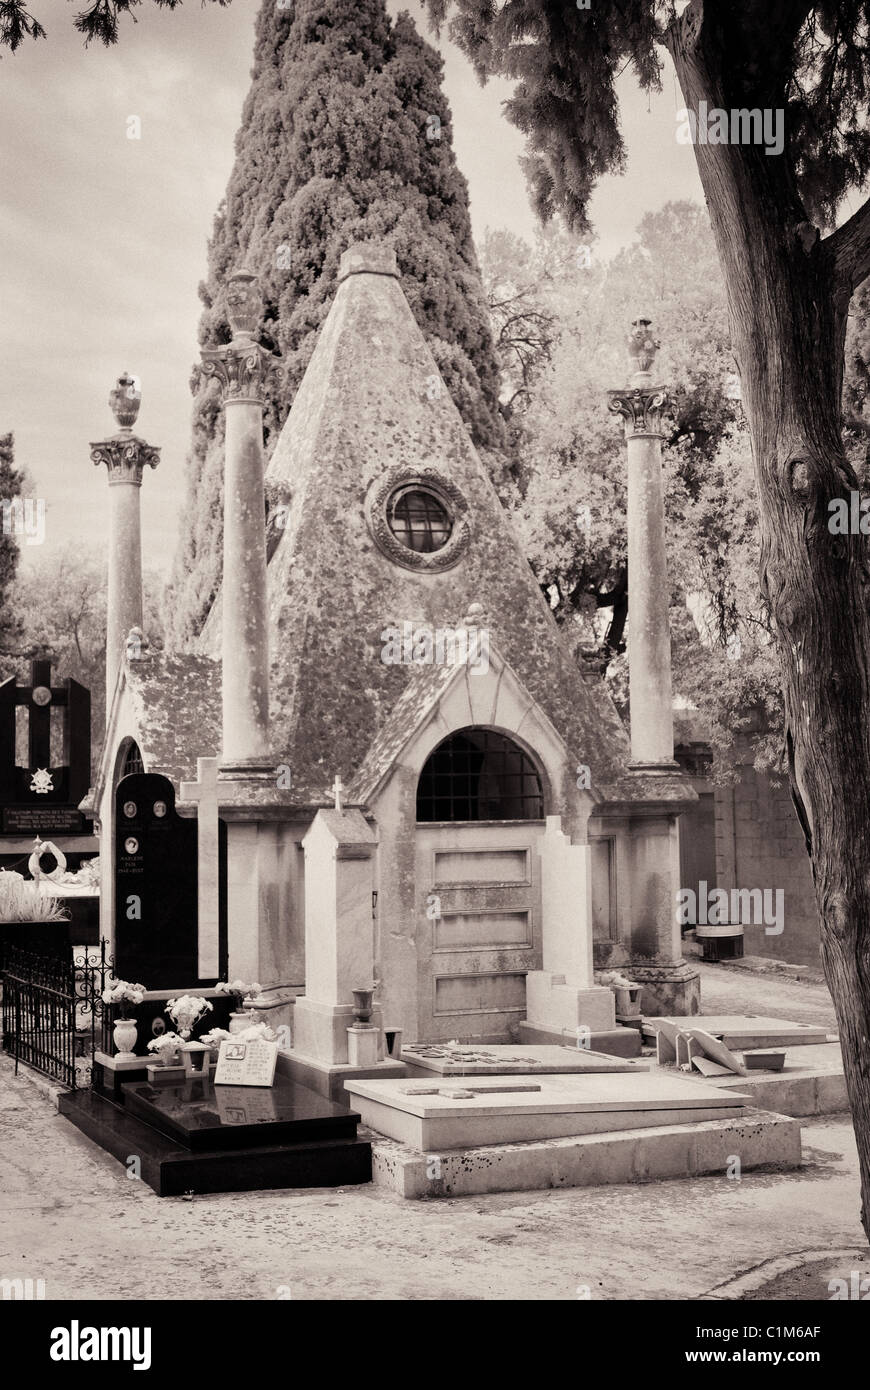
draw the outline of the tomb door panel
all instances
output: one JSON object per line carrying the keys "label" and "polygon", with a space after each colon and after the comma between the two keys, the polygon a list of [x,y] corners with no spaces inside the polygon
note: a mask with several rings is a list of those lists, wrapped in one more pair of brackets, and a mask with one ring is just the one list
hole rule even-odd
{"label": "tomb door panel", "polygon": [[526,1017],[526,973],[541,968],[540,875],[538,846],[544,823],[526,823],[418,825],[416,861],[417,886],[425,925],[418,939],[418,1038],[430,1040],[510,1041],[510,1028]]}

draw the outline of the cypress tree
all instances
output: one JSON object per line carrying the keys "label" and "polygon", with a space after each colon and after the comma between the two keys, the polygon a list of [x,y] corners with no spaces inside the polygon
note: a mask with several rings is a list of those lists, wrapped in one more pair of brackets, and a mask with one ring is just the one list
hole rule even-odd
{"label": "cypress tree", "polygon": [[[243,263],[259,275],[266,305],[262,341],[282,354],[286,382],[273,388],[263,410],[267,453],[274,447],[336,290],[336,276],[342,251],[356,240],[378,239],[395,248],[404,290],[451,393],[497,481],[504,481],[505,426],[498,409],[498,371],[470,225],[467,185],[456,165],[451,143],[451,116],[441,88],[442,59],[420,36],[406,12],[391,21],[381,0],[265,0],[257,20],[254,69],[236,145],[235,163],[209,245],[207,280],[199,288],[204,307],[199,332],[202,345],[229,342],[221,292],[227,276]],[[193,440],[187,466],[187,505],[172,581],[173,640],[183,647],[199,632],[220,582],[222,501],[223,427],[216,388],[195,376]]]}
{"label": "cypress tree", "polygon": [[[19,548],[14,529],[7,529],[0,515],[0,653],[9,654],[11,650],[16,653],[22,639],[19,625],[10,608],[10,597],[19,558]],[[8,502],[21,494],[21,476],[14,464],[14,436],[11,432],[0,436],[0,502]]]}

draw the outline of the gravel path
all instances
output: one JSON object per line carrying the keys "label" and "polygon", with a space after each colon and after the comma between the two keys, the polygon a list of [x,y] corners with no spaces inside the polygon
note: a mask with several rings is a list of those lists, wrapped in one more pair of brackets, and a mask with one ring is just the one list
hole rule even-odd
{"label": "gravel path", "polygon": [[[576,1300],[584,1291],[599,1299],[691,1299],[774,1258],[805,1250],[837,1250],[865,1246],[859,1223],[854,1140],[846,1117],[826,1117],[804,1127],[806,1167],[798,1173],[745,1175],[739,1183],[722,1176],[615,1187],[408,1202],[373,1187],[240,1194],[161,1200],[59,1116],[42,1090],[0,1055],[0,1277],[44,1278],[47,1298],[74,1300],[179,1296],[192,1299],[413,1300]],[[802,1021],[824,1021],[824,989],[704,966],[705,1008],[781,1014]],[[179,1264],[169,1251],[176,1240],[186,1253]]]}

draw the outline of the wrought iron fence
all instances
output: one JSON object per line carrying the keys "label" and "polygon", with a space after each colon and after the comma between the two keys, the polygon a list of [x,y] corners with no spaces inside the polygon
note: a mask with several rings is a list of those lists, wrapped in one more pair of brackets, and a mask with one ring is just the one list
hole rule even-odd
{"label": "wrought iron fence", "polygon": [[91,1080],[93,1055],[97,1047],[106,1045],[107,1012],[101,997],[112,966],[103,939],[98,947],[69,950],[62,955],[39,954],[12,947],[7,948],[3,967],[2,1048],[14,1057],[16,1073],[20,1061],[72,1090]]}

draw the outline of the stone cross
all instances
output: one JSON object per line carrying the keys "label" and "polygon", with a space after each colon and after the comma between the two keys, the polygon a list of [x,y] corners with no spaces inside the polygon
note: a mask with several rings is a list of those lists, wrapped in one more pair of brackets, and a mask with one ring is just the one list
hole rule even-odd
{"label": "stone cross", "polygon": [[200,978],[210,978],[219,974],[219,824],[217,791],[218,757],[199,757],[197,761],[197,782],[181,782],[180,791],[181,799],[197,802],[198,854],[198,968]]}
{"label": "stone cross", "polygon": [[333,786],[333,790],[335,802],[335,810],[339,812],[343,811],[342,800],[342,796],[344,789],[340,775],[336,775]]}

